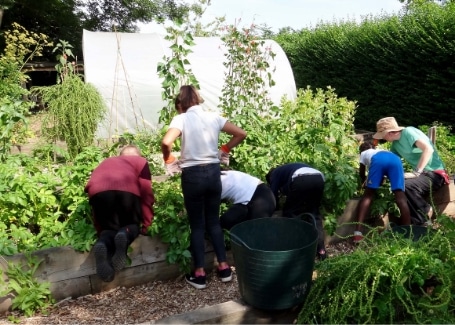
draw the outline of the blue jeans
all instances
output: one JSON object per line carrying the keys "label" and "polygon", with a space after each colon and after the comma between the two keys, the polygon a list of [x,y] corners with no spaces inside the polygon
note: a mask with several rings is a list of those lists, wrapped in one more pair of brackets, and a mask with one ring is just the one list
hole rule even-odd
{"label": "blue jeans", "polygon": [[190,242],[191,246],[191,251],[195,268],[200,268],[205,266],[205,232],[207,231],[210,236],[212,243],[218,262],[226,262],[226,254],[223,231],[220,225],[220,220],[219,216],[221,200],[221,173],[219,164],[207,164],[183,168],[182,172],[181,181],[185,207],[186,208],[191,230]]}

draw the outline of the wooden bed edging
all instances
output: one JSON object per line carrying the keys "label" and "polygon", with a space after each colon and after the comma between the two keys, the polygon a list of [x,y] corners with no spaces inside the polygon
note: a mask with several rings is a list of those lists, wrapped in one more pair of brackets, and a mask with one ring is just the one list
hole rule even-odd
{"label": "wooden bed edging", "polygon": [[[109,290],[119,286],[128,287],[139,285],[159,280],[168,280],[177,278],[181,274],[177,264],[168,264],[165,259],[168,245],[162,243],[159,238],[140,235],[131,245],[132,249],[128,254],[131,259],[131,265],[117,272],[114,280],[108,283],[102,282],[96,274],[94,253],[80,253],[69,247],[57,247],[37,251],[30,254],[41,262],[35,274],[38,281],[50,282],[50,289],[53,297],[57,302],[69,297],[74,298]],[[0,256],[0,268],[3,272],[3,276],[7,280],[5,272],[10,262],[18,264],[27,265],[27,257],[23,254],[18,254],[11,256]],[[206,246],[206,269],[214,266],[215,255],[212,247],[207,241]],[[13,297],[9,296],[0,297],[0,314],[3,314],[11,308]],[[228,254],[228,259],[231,264],[233,254]]]}

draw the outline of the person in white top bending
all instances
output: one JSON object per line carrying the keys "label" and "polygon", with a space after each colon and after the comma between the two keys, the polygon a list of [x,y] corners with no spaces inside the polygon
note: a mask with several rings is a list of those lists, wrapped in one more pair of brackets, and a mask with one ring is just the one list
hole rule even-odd
{"label": "person in white top bending", "polygon": [[222,188],[221,199],[231,203],[227,211],[221,215],[220,220],[222,228],[229,230],[235,225],[244,221],[259,218],[271,217],[275,210],[276,206],[275,197],[269,186],[257,178],[243,172],[232,170],[222,170],[221,177]]}

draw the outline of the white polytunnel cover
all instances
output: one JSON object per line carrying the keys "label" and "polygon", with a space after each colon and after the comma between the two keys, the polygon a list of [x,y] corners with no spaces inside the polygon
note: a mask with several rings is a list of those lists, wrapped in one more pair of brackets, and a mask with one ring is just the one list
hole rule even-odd
{"label": "white polytunnel cover", "polygon": [[[91,32],[84,29],[83,35],[84,69],[85,81],[94,85],[99,91],[105,100],[108,110],[106,118],[99,127],[97,133],[97,138],[109,138],[126,132],[135,133],[141,130],[155,130],[158,126],[159,112],[166,104],[162,99],[162,80],[157,74],[157,63],[164,62],[163,57],[171,56],[170,42],[164,39],[164,35],[156,33],[137,33]],[[190,68],[200,84],[200,92],[205,101],[202,105],[205,109],[217,110],[224,82],[226,69],[224,65],[226,51],[222,40],[218,37],[195,37],[195,45],[191,47],[192,52],[187,57],[190,63]],[[276,84],[268,90],[270,97],[275,104],[279,105],[283,96],[291,100],[296,98],[296,86],[291,66],[282,48],[274,40],[265,40],[265,47],[271,47],[271,51],[276,55],[274,59],[270,59],[270,71]]]}

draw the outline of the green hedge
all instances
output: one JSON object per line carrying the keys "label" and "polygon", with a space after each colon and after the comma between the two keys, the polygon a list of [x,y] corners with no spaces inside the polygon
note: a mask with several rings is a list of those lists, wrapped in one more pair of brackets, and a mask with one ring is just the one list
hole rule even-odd
{"label": "green hedge", "polygon": [[275,39],[282,47],[290,61],[298,88],[318,88],[333,87],[338,95],[357,102],[358,107],[355,117],[355,125],[356,129],[374,130],[376,120],[385,116],[395,116],[401,125],[427,125],[437,121],[449,126],[455,126],[455,91],[455,4],[438,5],[430,3],[393,16],[384,15],[376,17],[367,17],[359,24],[352,22],[340,22],[333,24],[321,24],[312,29],[306,29],[293,33],[284,32],[277,35]]}

